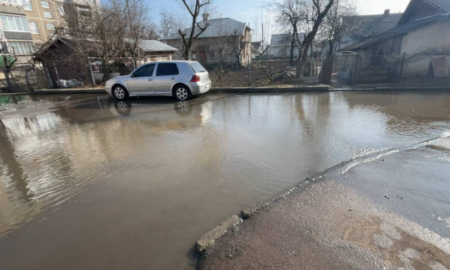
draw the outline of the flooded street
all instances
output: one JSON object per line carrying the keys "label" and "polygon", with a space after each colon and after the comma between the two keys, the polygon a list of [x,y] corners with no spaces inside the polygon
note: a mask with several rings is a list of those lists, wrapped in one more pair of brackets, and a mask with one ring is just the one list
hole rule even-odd
{"label": "flooded street", "polygon": [[[169,98],[144,98],[115,103],[106,96],[0,96],[0,262],[3,269],[193,269],[196,265],[195,242],[206,232],[247,206],[253,205],[310,177],[344,162],[393,150],[410,148],[424,141],[450,136],[450,93],[336,92],[322,93],[271,95],[206,95],[181,104]],[[445,194],[429,188],[429,196],[448,203]],[[444,218],[450,218],[450,212],[448,208],[435,210]],[[431,216],[432,207],[424,212]]]}

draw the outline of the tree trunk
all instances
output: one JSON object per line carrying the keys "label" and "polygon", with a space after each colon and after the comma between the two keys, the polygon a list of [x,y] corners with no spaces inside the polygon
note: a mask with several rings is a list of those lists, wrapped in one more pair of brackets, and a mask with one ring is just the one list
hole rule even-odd
{"label": "tree trunk", "polygon": [[13,92],[14,87],[13,86],[10,75],[11,75],[10,69],[9,71],[8,68],[5,68],[4,71],[5,78],[7,86],[7,91],[9,92]]}
{"label": "tree trunk", "polygon": [[293,33],[292,40],[291,40],[290,57],[290,66],[294,66],[294,58],[295,42],[295,33]]}
{"label": "tree trunk", "polygon": [[27,85],[29,89],[30,93],[33,93],[34,92],[34,88],[30,82],[29,79],[29,74],[31,70],[27,69],[26,72],[25,77]]}
{"label": "tree trunk", "polygon": [[298,78],[302,77],[303,75],[304,67],[306,63],[308,55],[309,48],[311,44],[310,42],[307,42],[303,48],[301,49],[299,49],[299,59],[297,63],[296,76]]}

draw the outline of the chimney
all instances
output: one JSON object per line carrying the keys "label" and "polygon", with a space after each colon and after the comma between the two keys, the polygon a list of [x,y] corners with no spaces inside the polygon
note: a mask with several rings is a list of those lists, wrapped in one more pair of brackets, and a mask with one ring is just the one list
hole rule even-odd
{"label": "chimney", "polygon": [[208,21],[209,14],[208,13],[204,13],[202,14],[203,18],[203,21]]}
{"label": "chimney", "polygon": [[384,15],[387,16],[390,14],[390,9],[386,9],[384,12]]}

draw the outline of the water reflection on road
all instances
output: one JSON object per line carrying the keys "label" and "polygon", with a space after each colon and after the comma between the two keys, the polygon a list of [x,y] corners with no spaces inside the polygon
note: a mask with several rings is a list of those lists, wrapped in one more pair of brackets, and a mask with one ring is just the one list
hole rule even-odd
{"label": "water reflection on road", "polygon": [[[10,236],[0,240],[0,259],[7,269],[140,269],[145,267],[155,269],[189,268],[192,263],[192,245],[200,235],[247,205],[252,205],[310,176],[346,160],[384,149],[402,147],[448,134],[450,118],[450,94],[440,93],[350,93],[232,96],[203,96],[187,102],[179,103],[167,98],[135,99],[125,102],[114,102],[104,96],[43,97],[13,96],[0,96],[0,234]],[[37,215],[35,219],[11,233],[22,222]],[[26,254],[34,254],[27,260],[20,260]]]}

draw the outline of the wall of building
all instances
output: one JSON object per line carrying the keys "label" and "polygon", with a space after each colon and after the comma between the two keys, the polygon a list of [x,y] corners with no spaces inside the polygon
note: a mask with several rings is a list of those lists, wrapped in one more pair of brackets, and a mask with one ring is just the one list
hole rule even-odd
{"label": "wall of building", "polygon": [[447,57],[447,67],[449,71],[450,69],[450,44],[450,36],[448,32],[450,28],[450,19],[449,21],[439,22],[408,33],[403,39],[401,53],[406,53],[408,59],[409,58],[414,55],[416,56],[407,61],[404,71],[404,75],[409,76],[428,76],[428,74],[430,63],[430,58],[435,57]]}
{"label": "wall of building", "polygon": [[[49,29],[49,25],[53,25],[55,28],[62,27],[66,26],[66,14],[67,10],[66,5],[62,2],[51,0],[44,0],[49,4],[49,8],[44,7],[41,0],[28,0],[31,2],[32,10],[25,10],[25,13],[29,22],[33,22],[37,24],[38,33],[32,33],[33,39],[36,45],[40,45],[46,42],[53,34],[54,30]],[[53,18],[46,18],[44,14],[46,12],[50,12]]]}
{"label": "wall of building", "polygon": [[[238,46],[231,43],[224,46],[225,38],[220,37],[215,39],[213,38],[206,38],[198,39],[194,40],[192,45],[191,50],[192,59],[196,60],[200,62],[205,65],[212,65],[216,63],[220,48],[224,48],[224,53],[226,56],[227,62],[232,63],[236,63],[238,60],[232,52],[233,47]],[[247,66],[251,61],[251,31],[248,27],[243,38],[243,43],[245,47],[243,49],[239,60],[242,66]],[[182,52],[182,40],[167,40],[166,43],[170,46],[177,48],[178,52],[174,54],[172,58],[175,60],[184,60],[181,54]]]}

